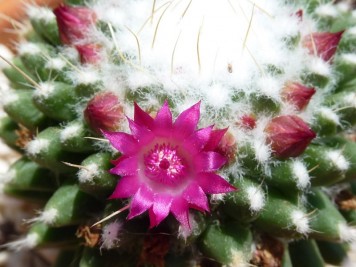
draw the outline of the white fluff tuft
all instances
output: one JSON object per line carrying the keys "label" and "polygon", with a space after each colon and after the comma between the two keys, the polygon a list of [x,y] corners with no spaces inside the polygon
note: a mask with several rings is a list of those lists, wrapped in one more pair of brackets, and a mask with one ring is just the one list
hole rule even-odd
{"label": "white fluff tuft", "polygon": [[339,117],[332,109],[325,107],[321,107],[319,111],[319,114],[326,119],[332,122],[337,125],[340,125],[340,121]]}
{"label": "white fluff tuft", "polygon": [[351,227],[344,223],[340,223],[338,226],[340,238],[342,241],[349,242],[356,242],[356,229],[355,227]]}
{"label": "white fluff tuft", "polygon": [[296,231],[302,234],[306,234],[310,232],[309,221],[308,216],[303,212],[299,210],[294,210],[291,215],[291,219],[293,223],[296,228]]}
{"label": "white fluff tuft", "polygon": [[317,74],[321,76],[327,77],[331,76],[331,68],[329,64],[322,59],[320,58],[314,58],[310,63],[309,68],[311,72]]}
{"label": "white fluff tuft", "polygon": [[350,164],[344,156],[343,157],[342,150],[334,150],[326,153],[326,157],[331,161],[333,165],[341,171],[346,171],[349,169],[350,165]]}
{"label": "white fluff tuft", "polygon": [[41,49],[37,44],[28,42],[24,42],[19,44],[17,50],[19,55],[36,55],[41,53]]}
{"label": "white fluff tuft", "polygon": [[43,82],[39,84],[39,86],[35,92],[35,95],[40,96],[46,98],[50,96],[55,90],[55,85],[51,82]]}
{"label": "white fluff tuft", "polygon": [[50,22],[54,20],[55,18],[55,16],[53,12],[50,8],[36,6],[34,5],[27,5],[27,6],[26,10],[28,15],[31,19],[42,20],[46,22]]}
{"label": "white fluff tuft", "polygon": [[33,155],[33,156],[37,155],[42,152],[47,150],[49,148],[50,142],[49,140],[45,139],[34,139],[28,143],[26,147],[26,151],[29,155]]}
{"label": "white fluff tuft", "polygon": [[13,169],[7,172],[2,174],[0,172],[0,183],[2,184],[6,184],[12,181],[16,176],[16,170]]}
{"label": "white fluff tuft", "polygon": [[348,54],[343,54],[341,55],[341,59],[347,63],[354,65],[356,65],[356,54],[354,53],[346,53]]}
{"label": "white fluff tuft", "polygon": [[49,209],[39,213],[39,216],[33,218],[26,221],[27,222],[29,223],[42,222],[48,225],[51,225],[57,217],[58,215],[58,210],[53,208],[52,208],[50,209]]}
{"label": "white fluff tuft", "polygon": [[19,100],[19,96],[13,92],[9,91],[7,92],[5,94],[5,92],[1,94],[2,99],[1,100],[2,105],[7,106],[5,105],[9,105],[18,101]]}
{"label": "white fluff tuft", "polygon": [[100,174],[100,172],[97,164],[93,163],[88,165],[87,165],[80,169],[77,174],[80,183],[92,182],[94,178]]}
{"label": "white fluff tuft", "polygon": [[252,186],[251,186],[246,189],[247,193],[248,199],[250,203],[250,210],[254,212],[257,212],[261,210],[265,205],[265,197],[264,193],[260,188]]}
{"label": "white fluff tuft", "polygon": [[120,222],[116,221],[109,224],[105,225],[102,231],[101,240],[101,244],[100,249],[110,249],[114,248],[119,240],[118,235],[119,237],[119,234],[122,229],[123,224]]}
{"label": "white fluff tuft", "polygon": [[49,58],[47,62],[46,63],[45,67],[49,69],[60,71],[65,67],[67,63],[62,59],[60,58]]}
{"label": "white fluff tuft", "polygon": [[[10,49],[5,46],[6,45],[0,44],[0,55],[9,61],[11,61],[12,60],[14,56]],[[6,62],[1,59],[0,62],[0,70],[4,69],[4,68],[8,67],[8,64]]]}
{"label": "white fluff tuft", "polygon": [[324,4],[319,6],[315,9],[315,13],[320,16],[323,17],[330,17],[334,18],[338,16],[338,10],[336,6],[331,4]]}
{"label": "white fluff tuft", "polygon": [[12,250],[19,251],[25,249],[31,249],[35,248],[38,242],[39,237],[38,234],[34,233],[29,233],[25,238],[15,241],[11,242],[5,245],[10,249]]}
{"label": "white fluff tuft", "polygon": [[296,180],[297,186],[298,188],[303,189],[307,188],[310,184],[310,177],[307,169],[304,163],[298,160],[294,160],[292,164],[292,171]]}
{"label": "white fluff tuft", "polygon": [[73,125],[66,126],[60,133],[60,141],[63,142],[64,142],[79,135],[82,131],[83,129],[81,125],[79,124],[71,124]]}

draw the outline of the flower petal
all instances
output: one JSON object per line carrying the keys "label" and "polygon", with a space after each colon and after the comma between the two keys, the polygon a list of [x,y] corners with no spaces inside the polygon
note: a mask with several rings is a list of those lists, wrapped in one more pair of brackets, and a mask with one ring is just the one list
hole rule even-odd
{"label": "flower petal", "polygon": [[224,179],[220,176],[214,173],[205,172],[203,173],[199,173],[196,178],[197,182],[204,192],[208,194],[215,194],[231,192],[236,190],[236,188],[230,184]]}
{"label": "flower petal", "polygon": [[164,104],[158,112],[156,117],[154,121],[155,130],[160,132],[172,129],[172,114],[169,108],[168,103],[166,100]]}
{"label": "flower petal", "polygon": [[171,207],[171,210],[176,219],[177,219],[184,228],[189,229],[190,229],[189,216],[189,207],[187,202],[184,198],[180,197],[174,199]]}
{"label": "flower petal", "polygon": [[117,184],[115,189],[111,196],[110,195],[109,199],[123,198],[127,198],[130,197],[136,193],[140,187],[140,185],[136,176],[125,176],[121,178]]}
{"label": "flower petal", "polygon": [[124,176],[136,174],[138,169],[138,161],[136,156],[129,157],[123,156],[116,160],[115,163],[116,166],[110,170],[110,173],[118,175],[122,175]]}
{"label": "flower petal", "polygon": [[174,124],[174,128],[178,136],[184,138],[191,135],[196,129],[200,116],[200,101],[194,105],[181,113],[176,120]]}
{"label": "flower petal", "polygon": [[134,121],[138,124],[142,126],[144,126],[150,130],[153,125],[154,119],[147,113],[143,110],[135,103],[134,104]]}
{"label": "flower petal", "polygon": [[212,130],[213,126],[208,126],[210,127],[203,128],[196,131],[184,141],[184,145],[187,150],[191,152],[191,154],[196,154],[202,150],[205,146],[209,140]]}
{"label": "flower petal", "polygon": [[150,208],[153,204],[153,194],[151,190],[150,190],[145,186],[141,186],[134,196],[131,201],[130,208],[130,212],[127,219],[131,219],[141,214]]}
{"label": "flower petal", "polygon": [[153,135],[151,131],[146,127],[142,126],[134,121],[128,118],[127,119],[129,123],[129,126],[132,134],[135,138],[141,145],[152,139]]}
{"label": "flower petal", "polygon": [[102,131],[104,135],[110,142],[114,148],[115,148],[122,153],[126,155],[130,155],[135,153],[138,149],[138,145],[137,141],[133,136],[126,133],[120,132],[114,132]]}
{"label": "flower petal", "polygon": [[[155,225],[152,226],[156,226],[163,220],[167,217],[170,211],[171,205],[172,205],[173,197],[166,195],[162,195],[158,194],[154,196],[154,202],[152,211],[153,211],[155,218]],[[152,225],[152,221],[151,224]]]}
{"label": "flower petal", "polygon": [[221,140],[227,131],[229,129],[227,128],[223,129],[219,129],[215,130],[212,131],[209,139],[207,143],[204,148],[205,151],[210,151],[215,150],[218,146]]}
{"label": "flower petal", "polygon": [[226,157],[216,152],[208,151],[210,152],[203,152],[197,155],[195,162],[196,170],[199,172],[204,172],[215,171],[222,167],[227,161]]}
{"label": "flower petal", "polygon": [[206,195],[203,190],[197,183],[193,182],[188,187],[183,193],[183,197],[190,205],[188,206],[190,206],[201,211],[209,211],[209,209],[208,200]]}

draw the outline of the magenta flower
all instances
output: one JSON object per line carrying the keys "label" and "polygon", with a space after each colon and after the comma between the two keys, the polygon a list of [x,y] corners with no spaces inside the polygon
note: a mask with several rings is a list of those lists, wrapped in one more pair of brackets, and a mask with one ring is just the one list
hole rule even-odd
{"label": "magenta flower", "polygon": [[118,151],[123,155],[113,163],[117,165],[109,172],[122,176],[110,198],[131,198],[128,219],[132,219],[148,210],[150,221],[150,227],[156,226],[166,218],[171,212],[184,228],[190,229],[188,213],[190,207],[202,212],[209,211],[208,200],[206,194],[228,193],[236,189],[215,172],[226,163],[226,158],[218,152],[214,152],[223,136],[223,130],[213,130],[212,126],[200,129],[196,129],[200,116],[200,102],[194,105],[180,114],[173,124],[172,119],[172,114],[166,101],[154,119],[135,104],[134,120],[128,119],[131,135],[123,132],[104,132],[105,136]]}
{"label": "magenta flower", "polygon": [[304,37],[303,42],[303,46],[308,49],[309,53],[311,54],[315,54],[320,57],[325,61],[329,61],[334,55],[336,51],[338,45],[340,41],[344,31],[340,31],[340,32],[333,33],[327,32],[318,32],[312,33]]}
{"label": "magenta flower", "polygon": [[311,87],[307,87],[299,83],[294,82],[290,82],[285,85],[281,93],[281,95],[283,100],[290,103],[295,106],[298,111],[303,110],[308,104],[311,98],[315,93],[316,92],[315,88]]}
{"label": "magenta flower", "polygon": [[91,26],[95,23],[96,19],[96,15],[93,10],[85,7],[72,7],[64,5],[61,5],[53,11],[56,17],[60,36],[62,43],[65,44],[72,45],[79,41],[81,41],[86,37]]}
{"label": "magenta flower", "polygon": [[266,126],[265,131],[267,134],[267,139],[271,146],[274,153],[276,157],[281,158],[297,157],[302,154],[309,144],[316,136],[315,132],[309,128],[309,127],[303,120],[298,117],[294,115],[287,115],[285,116],[279,116],[272,119]]}

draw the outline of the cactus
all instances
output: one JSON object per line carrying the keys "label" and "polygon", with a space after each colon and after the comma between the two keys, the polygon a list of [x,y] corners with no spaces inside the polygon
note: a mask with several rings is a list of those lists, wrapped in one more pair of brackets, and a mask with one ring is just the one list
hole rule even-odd
{"label": "cactus", "polygon": [[0,120],[0,138],[23,155],[0,179],[4,193],[44,205],[38,215],[30,220],[27,235],[7,245],[13,249],[53,246],[62,250],[53,266],[250,266],[307,266],[322,266],[326,263],[339,264],[344,260],[350,242],[356,241],[356,166],[355,121],[356,113],[355,56],[356,24],[355,12],[347,3],[331,1],[222,1],[218,0],[176,1],[115,0],[99,1],[68,0],[53,11],[45,7],[27,6],[32,27],[17,46],[18,52],[2,70],[8,81],[4,81],[2,101],[6,116]]}

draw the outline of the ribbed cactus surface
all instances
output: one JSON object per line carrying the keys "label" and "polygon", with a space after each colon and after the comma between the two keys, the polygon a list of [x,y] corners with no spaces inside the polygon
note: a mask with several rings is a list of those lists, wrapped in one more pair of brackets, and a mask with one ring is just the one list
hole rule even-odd
{"label": "ribbed cactus surface", "polygon": [[355,133],[356,113],[356,14],[351,4],[335,1],[165,0],[98,0],[94,1],[68,0],[54,10],[35,6],[27,6],[32,28],[21,35],[23,40],[17,44],[17,53],[3,70],[9,89],[3,90],[2,101],[6,115],[0,120],[0,137],[11,147],[20,152],[22,156],[1,179],[4,192],[24,200],[42,203],[43,209],[29,223],[27,235],[7,245],[12,249],[30,249],[53,246],[62,250],[54,266],[92,267],[97,266],[183,266],[324,266],[326,262],[339,266],[345,259],[350,243],[356,241],[356,152]]}

